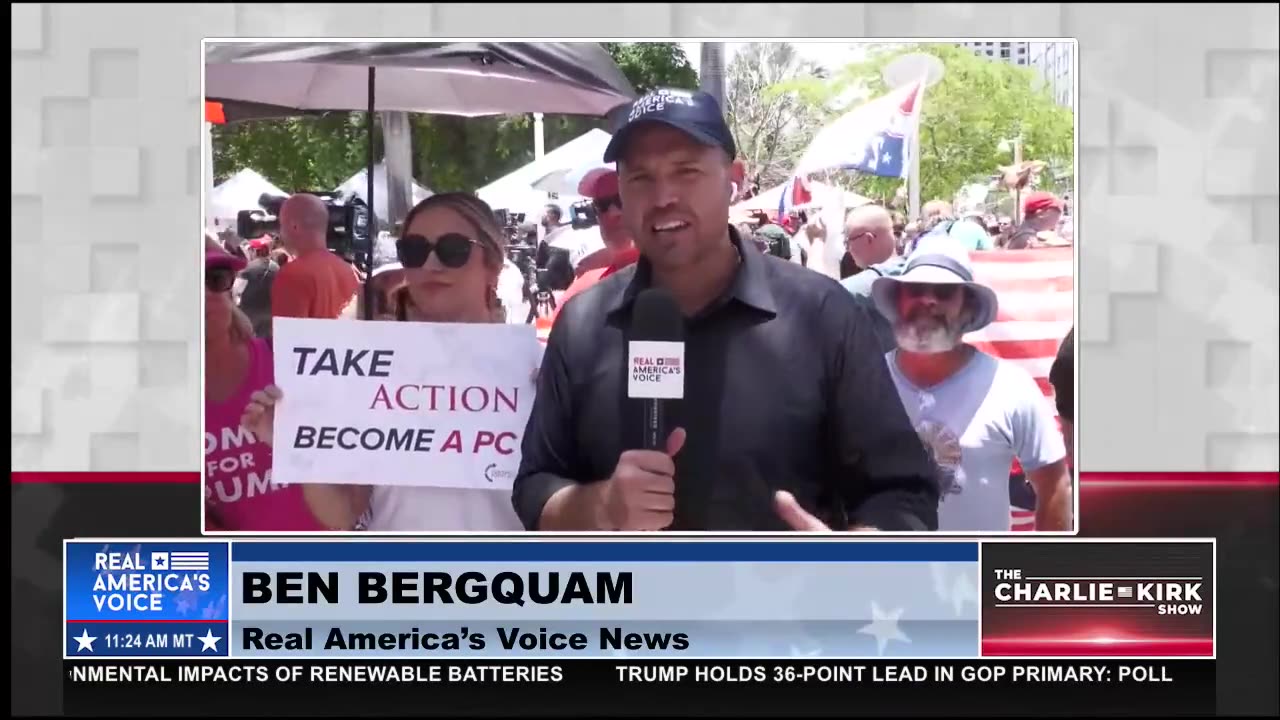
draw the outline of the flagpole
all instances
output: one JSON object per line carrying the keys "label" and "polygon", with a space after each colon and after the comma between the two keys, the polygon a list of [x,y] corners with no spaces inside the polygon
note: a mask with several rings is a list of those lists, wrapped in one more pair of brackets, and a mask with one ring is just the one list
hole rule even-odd
{"label": "flagpole", "polygon": [[913,109],[914,116],[911,121],[912,129],[911,141],[910,164],[908,172],[908,199],[909,221],[918,222],[920,218],[920,167],[921,145],[921,124],[923,96],[925,87],[929,84],[928,74],[921,75]]}
{"label": "flagpole", "polygon": [[914,129],[908,179],[908,196],[909,217],[911,222],[919,221],[920,201],[920,164],[920,124],[917,120],[914,124]]}

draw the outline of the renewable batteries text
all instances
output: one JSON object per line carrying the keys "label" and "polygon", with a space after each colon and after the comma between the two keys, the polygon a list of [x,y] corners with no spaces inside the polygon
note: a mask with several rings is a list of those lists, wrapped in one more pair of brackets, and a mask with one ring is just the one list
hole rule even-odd
{"label": "renewable batteries text", "polygon": [[420,572],[399,571],[389,572],[364,571],[355,574],[354,587],[341,588],[340,572],[269,572],[249,571],[242,574],[242,603],[247,604],[340,604],[343,595],[354,592],[358,604],[479,604],[490,602],[509,605],[592,604],[631,604],[633,594],[632,574],[628,572],[609,573],[555,572],[500,572],[490,575],[478,572],[449,573],[436,571]]}

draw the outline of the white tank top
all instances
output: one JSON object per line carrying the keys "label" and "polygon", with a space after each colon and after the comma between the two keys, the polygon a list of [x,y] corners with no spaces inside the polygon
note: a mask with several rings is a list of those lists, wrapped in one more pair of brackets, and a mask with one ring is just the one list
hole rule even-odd
{"label": "white tank top", "polygon": [[467,531],[476,532],[500,532],[525,530],[513,509],[510,490],[466,489],[424,487],[402,487],[380,486],[372,490],[369,510],[356,528],[371,531],[394,532]]}

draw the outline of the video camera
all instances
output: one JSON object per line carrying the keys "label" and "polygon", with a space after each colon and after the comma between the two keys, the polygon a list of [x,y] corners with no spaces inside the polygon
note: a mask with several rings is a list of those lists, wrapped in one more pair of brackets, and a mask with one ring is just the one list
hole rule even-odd
{"label": "video camera", "polygon": [[[300,191],[320,198],[328,210],[328,224],[326,234],[326,244],[329,250],[353,262],[358,255],[369,253],[371,248],[370,213],[364,202],[355,196],[345,197],[336,192]],[[241,238],[252,239],[268,234],[278,234],[280,230],[280,209],[287,197],[263,193],[258,202],[262,209],[241,210],[237,215],[237,233]]]}
{"label": "video camera", "polygon": [[525,223],[526,213],[514,213],[504,208],[493,210],[495,220],[502,229],[509,246],[523,242],[524,238],[520,237],[520,227]]}
{"label": "video camera", "polygon": [[585,229],[598,225],[598,217],[592,200],[585,200],[574,203],[570,208],[570,216],[571,226],[575,229]]}

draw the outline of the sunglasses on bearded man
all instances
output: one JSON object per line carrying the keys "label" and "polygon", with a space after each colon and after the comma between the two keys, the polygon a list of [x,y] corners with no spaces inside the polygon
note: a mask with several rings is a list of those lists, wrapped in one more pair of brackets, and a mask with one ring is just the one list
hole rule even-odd
{"label": "sunglasses on bearded man", "polygon": [[955,284],[937,283],[916,283],[904,282],[900,284],[901,292],[908,298],[917,299],[930,296],[942,302],[950,301],[963,291],[963,286]]}

